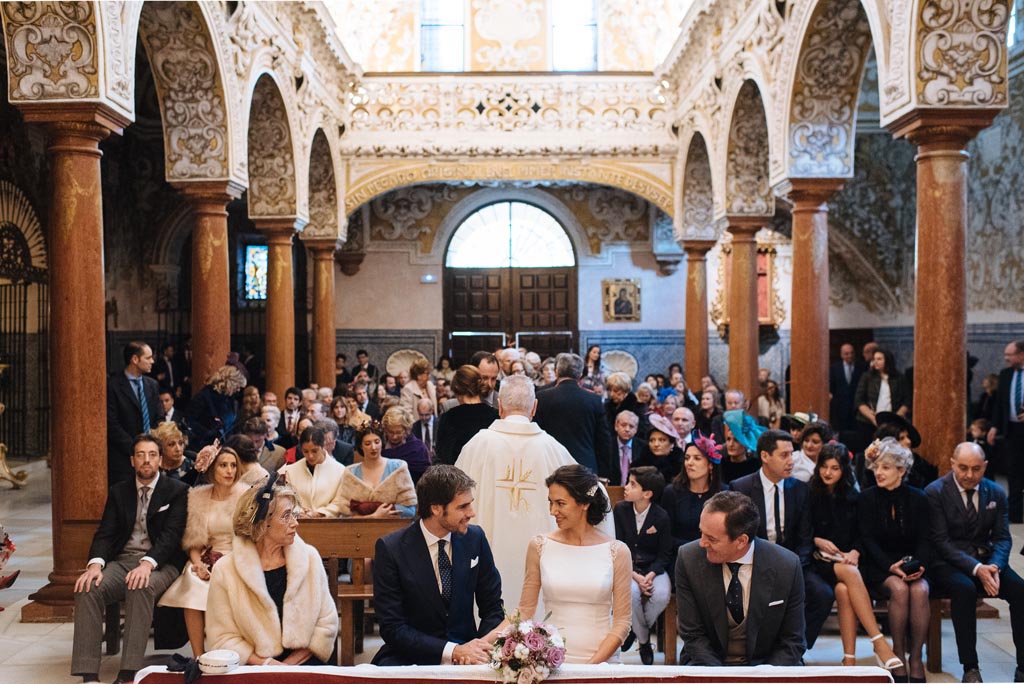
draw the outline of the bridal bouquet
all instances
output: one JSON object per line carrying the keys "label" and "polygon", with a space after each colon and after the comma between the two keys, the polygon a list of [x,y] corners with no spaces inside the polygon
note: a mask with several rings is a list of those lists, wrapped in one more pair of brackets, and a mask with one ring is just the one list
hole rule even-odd
{"label": "bridal bouquet", "polygon": [[513,684],[534,684],[545,679],[565,661],[565,644],[557,629],[546,622],[535,622],[531,620],[522,620],[518,610],[509,617],[510,623],[499,635],[492,650],[490,665],[500,674],[502,682]]}

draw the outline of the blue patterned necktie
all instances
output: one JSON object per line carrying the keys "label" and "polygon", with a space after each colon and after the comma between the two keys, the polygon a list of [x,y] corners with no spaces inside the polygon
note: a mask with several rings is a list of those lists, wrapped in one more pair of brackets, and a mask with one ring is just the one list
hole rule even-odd
{"label": "blue patterned necktie", "polygon": [[1016,416],[1021,412],[1022,406],[1024,406],[1024,369],[1019,369],[1016,371],[1015,384],[1015,405],[1013,408],[1013,415]]}
{"label": "blue patterned necktie", "polygon": [[737,562],[727,564],[732,574],[732,576],[728,587],[726,599],[726,604],[733,621],[737,624],[742,623],[744,618],[743,599],[743,592],[741,583],[738,575],[741,564]]}
{"label": "blue patterned necktie", "polygon": [[445,551],[446,540],[442,539],[438,541],[438,566],[441,583],[441,595],[443,600],[446,605],[450,604],[452,589],[452,568],[451,561]]}
{"label": "blue patterned necktie", "polygon": [[144,391],[142,377],[132,379],[133,384],[140,402],[142,416],[143,432],[148,434],[151,426],[149,410]]}

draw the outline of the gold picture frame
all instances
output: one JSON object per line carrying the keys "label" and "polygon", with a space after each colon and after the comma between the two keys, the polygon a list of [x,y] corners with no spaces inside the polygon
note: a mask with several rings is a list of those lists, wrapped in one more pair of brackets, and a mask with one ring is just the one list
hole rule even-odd
{"label": "gold picture frame", "polygon": [[640,279],[604,279],[602,283],[602,289],[604,322],[641,322],[641,292]]}

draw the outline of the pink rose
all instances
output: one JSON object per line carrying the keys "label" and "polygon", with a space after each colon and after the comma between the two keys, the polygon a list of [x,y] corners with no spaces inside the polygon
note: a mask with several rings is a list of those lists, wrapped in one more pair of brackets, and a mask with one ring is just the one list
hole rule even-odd
{"label": "pink rose", "polygon": [[517,644],[515,640],[509,638],[505,640],[505,641],[502,647],[502,656],[507,659],[512,657],[516,648]]}
{"label": "pink rose", "polygon": [[565,657],[565,648],[553,647],[547,651],[546,658],[548,665],[552,668],[556,668],[563,664]]}
{"label": "pink rose", "polygon": [[547,641],[545,637],[536,632],[530,632],[523,637],[523,642],[532,653],[539,653],[546,645]]}

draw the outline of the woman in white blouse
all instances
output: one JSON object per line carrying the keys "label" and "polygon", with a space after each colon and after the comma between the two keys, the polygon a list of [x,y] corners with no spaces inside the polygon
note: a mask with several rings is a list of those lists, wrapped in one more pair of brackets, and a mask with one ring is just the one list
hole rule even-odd
{"label": "woman in white blouse", "polygon": [[901,416],[908,416],[911,398],[908,385],[902,373],[897,370],[892,353],[886,350],[878,349],[873,354],[870,370],[861,376],[855,396],[855,402],[858,412],[858,425],[869,441],[877,425],[876,414],[883,412],[894,412]]}
{"label": "woman in white blouse", "polygon": [[318,427],[308,427],[301,433],[299,446],[304,457],[295,462],[281,468],[280,472],[284,473],[288,484],[295,492],[297,496],[296,510],[300,517],[315,518],[338,518],[341,512],[342,506],[339,490],[345,468],[324,450],[325,432]]}

